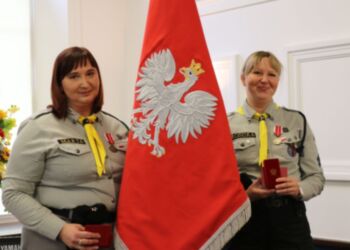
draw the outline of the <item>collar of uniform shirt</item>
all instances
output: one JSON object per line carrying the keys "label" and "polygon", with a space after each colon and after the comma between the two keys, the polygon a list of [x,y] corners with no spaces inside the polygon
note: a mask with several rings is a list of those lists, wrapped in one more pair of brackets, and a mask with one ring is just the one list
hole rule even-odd
{"label": "collar of uniform shirt", "polygon": [[[81,115],[77,112],[74,110],[70,108],[68,109],[68,113],[67,117],[71,122],[75,124],[77,123],[79,124],[78,120]],[[95,124],[97,122],[101,124],[102,124],[103,120],[103,118],[101,114],[101,112],[100,112],[96,113],[97,120],[96,118]]]}
{"label": "collar of uniform shirt", "polygon": [[[276,103],[272,102],[268,105],[268,106],[265,112],[268,116],[268,119],[273,120],[276,113],[279,108],[279,107]],[[249,121],[253,119],[254,119],[254,114],[255,116],[256,111],[248,105],[247,101],[245,101],[242,106],[242,107],[244,111],[245,115]]]}

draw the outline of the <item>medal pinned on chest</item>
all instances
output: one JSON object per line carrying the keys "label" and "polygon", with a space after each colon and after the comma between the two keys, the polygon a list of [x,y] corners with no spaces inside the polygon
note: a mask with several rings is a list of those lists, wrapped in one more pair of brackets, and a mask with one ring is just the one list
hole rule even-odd
{"label": "medal pinned on chest", "polygon": [[274,134],[276,137],[280,137],[282,134],[282,126],[280,124],[276,124],[274,128]]}
{"label": "medal pinned on chest", "polygon": [[286,138],[283,136],[282,135],[285,129],[282,125],[278,124],[277,123],[274,127],[274,132],[273,132],[276,138],[273,141],[273,143],[278,145],[279,144],[284,143],[282,142],[286,141]]}
{"label": "medal pinned on chest", "polygon": [[125,152],[127,147],[127,138],[125,137],[116,135],[116,142],[111,133],[105,133],[105,137],[109,145],[109,149],[110,151],[115,153],[116,152],[121,151]]}
{"label": "medal pinned on chest", "polygon": [[109,145],[109,150],[112,152],[117,152],[118,150],[115,146],[115,141],[111,133],[106,133],[105,136],[107,141]]}

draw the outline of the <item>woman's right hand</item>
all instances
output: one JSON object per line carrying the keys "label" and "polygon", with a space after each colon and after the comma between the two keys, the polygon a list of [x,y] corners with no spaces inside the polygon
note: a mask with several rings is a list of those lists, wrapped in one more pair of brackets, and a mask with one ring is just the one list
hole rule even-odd
{"label": "woman's right hand", "polygon": [[76,224],[66,223],[61,230],[59,234],[60,239],[70,248],[73,249],[91,250],[98,249],[98,245],[100,237],[101,237],[100,234],[91,232],[85,231],[85,229],[82,225],[78,224]]}
{"label": "woman's right hand", "polygon": [[246,191],[251,201],[253,201],[269,197],[270,196],[275,193],[275,189],[267,189],[262,185],[262,181],[261,178],[255,179]]}

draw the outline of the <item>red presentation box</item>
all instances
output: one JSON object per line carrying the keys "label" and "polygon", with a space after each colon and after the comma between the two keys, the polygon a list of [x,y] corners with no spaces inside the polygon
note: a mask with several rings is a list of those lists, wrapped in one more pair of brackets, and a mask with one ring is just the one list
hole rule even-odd
{"label": "red presentation box", "polygon": [[268,159],[264,160],[263,165],[263,166],[261,169],[262,182],[264,186],[268,189],[274,189],[276,184],[276,179],[282,176],[281,174],[281,170],[279,161],[280,160],[272,158],[274,159]]}
{"label": "red presentation box", "polygon": [[99,247],[106,248],[110,247],[112,245],[113,239],[113,229],[112,224],[87,224],[89,225],[84,225],[86,231],[99,233],[101,236],[101,238],[99,240]]}

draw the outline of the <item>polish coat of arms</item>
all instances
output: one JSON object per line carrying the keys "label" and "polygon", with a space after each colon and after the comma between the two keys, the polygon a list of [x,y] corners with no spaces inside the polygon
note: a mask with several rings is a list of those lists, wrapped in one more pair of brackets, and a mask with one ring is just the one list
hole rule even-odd
{"label": "polish coat of arms", "polygon": [[[139,79],[136,84],[136,100],[140,103],[139,107],[134,109],[131,129],[133,132],[133,139],[137,139],[140,144],[147,144],[153,148],[151,154],[159,157],[163,156],[166,152],[165,148],[159,144],[159,135],[161,130],[166,130],[168,140],[174,136],[177,144],[180,140],[185,144],[190,135],[197,139],[202,133],[202,129],[208,128],[210,124],[210,120],[214,119],[217,102],[217,98],[213,95],[201,90],[189,91],[194,84],[198,81],[200,75],[206,72],[202,68],[201,64],[192,60],[190,66],[180,68],[179,71],[183,76],[184,80],[178,83],[171,83],[176,71],[176,64],[173,56],[169,48],[152,54],[147,58],[143,67],[141,67],[139,74]],[[154,127],[153,131],[150,127]]]}

